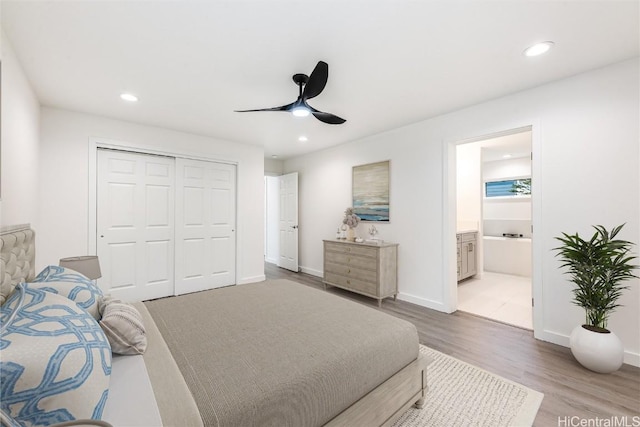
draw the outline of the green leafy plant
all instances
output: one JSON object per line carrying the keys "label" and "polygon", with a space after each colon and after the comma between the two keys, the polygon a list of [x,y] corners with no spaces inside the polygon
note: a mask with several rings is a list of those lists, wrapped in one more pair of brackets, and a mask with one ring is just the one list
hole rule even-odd
{"label": "green leafy plant", "polygon": [[586,319],[586,325],[589,329],[602,332],[606,330],[608,317],[616,308],[621,306],[617,302],[623,291],[629,287],[621,284],[625,281],[636,277],[632,271],[638,267],[631,262],[638,257],[630,253],[633,242],[617,239],[615,238],[625,224],[623,224],[609,231],[601,225],[593,226],[596,231],[589,240],[582,239],[577,233],[573,235],[562,233],[563,237],[555,237],[563,244],[555,249],[562,262],[561,268],[567,268],[566,274],[570,276],[570,281],[576,285],[573,291],[575,304],[585,309]]}
{"label": "green leafy plant", "polygon": [[516,195],[531,195],[531,178],[526,179],[518,179],[513,181],[513,186],[510,192]]}

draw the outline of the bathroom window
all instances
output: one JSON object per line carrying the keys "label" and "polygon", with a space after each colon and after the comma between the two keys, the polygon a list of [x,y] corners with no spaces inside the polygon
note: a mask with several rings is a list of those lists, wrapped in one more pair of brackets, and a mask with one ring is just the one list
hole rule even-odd
{"label": "bathroom window", "polygon": [[497,181],[485,182],[485,197],[489,198],[496,197],[506,197],[531,196],[531,178],[526,178],[524,179],[516,179]]}

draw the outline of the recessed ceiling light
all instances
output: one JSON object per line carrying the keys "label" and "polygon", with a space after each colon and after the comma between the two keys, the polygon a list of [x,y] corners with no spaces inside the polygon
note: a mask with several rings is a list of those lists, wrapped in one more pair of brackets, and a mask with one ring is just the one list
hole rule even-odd
{"label": "recessed ceiling light", "polygon": [[308,140],[309,139],[305,136],[300,136],[298,139],[298,141],[303,142],[307,142]]}
{"label": "recessed ceiling light", "polygon": [[506,154],[502,156],[504,159],[508,159],[512,157],[512,155],[510,154]]}
{"label": "recessed ceiling light", "polygon": [[272,155],[271,157],[275,159],[279,158],[278,157],[277,155]]}
{"label": "recessed ceiling light", "polygon": [[136,102],[138,101],[138,97],[132,94],[128,93],[122,93],[120,96],[121,99],[130,102]]}
{"label": "recessed ceiling light", "polygon": [[523,52],[525,56],[530,56],[528,57],[537,56],[543,54],[550,50],[554,43],[550,41],[544,41],[546,42],[541,42],[533,45],[529,47]]}

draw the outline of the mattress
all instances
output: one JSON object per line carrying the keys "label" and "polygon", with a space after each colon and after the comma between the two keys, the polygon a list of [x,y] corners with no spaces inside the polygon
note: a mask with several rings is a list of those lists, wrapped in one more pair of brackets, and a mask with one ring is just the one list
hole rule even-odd
{"label": "mattress", "polygon": [[364,306],[324,292],[285,280],[276,280],[254,284],[236,286],[146,302],[147,307],[175,360],[197,405],[205,426],[312,426],[323,425],[418,357],[418,333],[412,324]]}
{"label": "mattress", "polygon": [[109,385],[109,394],[104,409],[102,419],[117,427],[123,426],[132,427],[162,426],[162,421],[148,374],[142,355],[129,355],[125,356],[114,354],[112,358],[112,367]]}

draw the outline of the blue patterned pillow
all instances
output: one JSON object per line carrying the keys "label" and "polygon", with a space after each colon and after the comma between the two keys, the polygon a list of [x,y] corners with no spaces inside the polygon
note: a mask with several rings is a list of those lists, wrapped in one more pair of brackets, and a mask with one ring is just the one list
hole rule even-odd
{"label": "blue patterned pillow", "polygon": [[107,399],[111,366],[111,350],[106,337],[94,318],[67,298],[38,289],[33,289],[27,283],[23,305],[18,307],[20,293],[17,289],[0,309],[0,320],[4,326],[13,311],[17,310],[16,316],[0,336],[0,348],[2,355],[0,362],[0,407],[20,424],[27,426],[42,426],[77,419],[100,419]]}
{"label": "blue patterned pillow", "polygon": [[37,288],[41,289],[64,296],[72,300],[82,308],[88,311],[94,318],[99,320],[98,304],[99,298],[104,295],[100,288],[95,285],[93,281],[80,273],[70,269],[52,265],[45,268],[34,280],[30,287],[33,289]]}

